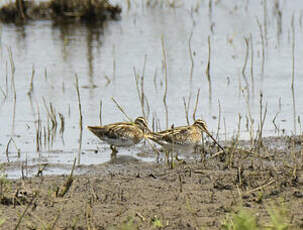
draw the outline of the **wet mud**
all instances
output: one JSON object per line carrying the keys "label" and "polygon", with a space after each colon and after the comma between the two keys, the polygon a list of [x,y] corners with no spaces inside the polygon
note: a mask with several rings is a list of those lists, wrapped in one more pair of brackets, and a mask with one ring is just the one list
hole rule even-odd
{"label": "wet mud", "polygon": [[[303,227],[303,168],[302,137],[263,138],[263,147],[258,149],[251,149],[244,147],[244,141],[233,150],[229,150],[223,160],[215,149],[209,150],[208,157],[198,156],[194,159],[176,162],[172,170],[165,161],[158,163],[153,162],[149,163],[128,157],[118,155],[118,159],[103,164],[88,166],[84,174],[73,176],[71,182],[69,175],[47,176],[40,175],[35,177],[6,181],[2,179],[1,218],[5,221],[2,225],[3,229],[13,229],[20,220],[20,229],[41,229],[47,227],[51,229],[220,229],[229,214],[244,209],[254,213],[259,223],[265,226],[271,219],[268,210],[271,206],[279,207],[283,206],[288,210],[286,220],[290,229],[298,229]],[[70,184],[67,191],[63,196],[58,195],[69,180]]]}

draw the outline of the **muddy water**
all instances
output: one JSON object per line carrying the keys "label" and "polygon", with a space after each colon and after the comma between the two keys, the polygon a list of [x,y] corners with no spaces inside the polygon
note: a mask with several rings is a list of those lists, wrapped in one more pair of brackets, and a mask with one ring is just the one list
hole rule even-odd
{"label": "muddy water", "polygon": [[[123,0],[121,20],[106,22],[103,26],[73,25],[56,25],[48,21],[31,22],[24,26],[1,25],[1,68],[0,83],[1,91],[0,124],[1,128],[0,143],[1,152],[0,161],[7,162],[6,149],[11,136],[20,152],[19,156],[13,143],[9,144],[8,152],[9,162],[17,162],[13,168],[4,168],[11,178],[21,176],[21,164],[37,167],[41,164],[47,163],[56,166],[47,168],[46,172],[55,174],[67,172],[75,156],[78,157],[80,133],[78,101],[75,86],[75,74],[79,79],[80,91],[83,119],[83,126],[99,124],[100,101],[102,101],[102,124],[125,120],[125,118],[112,101],[112,96],[122,105],[128,115],[133,118],[143,115],[138,95],[134,73],[134,69],[141,77],[144,69],[144,94],[149,104],[144,111],[151,125],[153,120],[159,120],[161,130],[166,127],[166,112],[163,102],[165,90],[165,76],[163,50],[161,39],[163,37],[167,66],[167,97],[168,127],[172,124],[176,126],[186,124],[184,103],[190,96],[189,119],[191,123],[197,92],[200,88],[199,102],[196,117],[206,120],[211,131],[216,132],[220,119],[220,140],[230,139],[235,135],[241,114],[241,138],[247,140],[250,136],[246,126],[249,113],[254,121],[253,127],[255,136],[260,122],[260,92],[263,92],[263,114],[267,107],[263,132],[264,136],[301,133],[298,117],[302,116],[303,108],[301,93],[303,83],[300,79],[303,73],[301,66],[303,59],[302,31],[302,16],[303,2],[298,1],[279,1],[279,7],[268,0],[265,7],[262,1],[227,1],[217,1],[209,9],[209,4],[203,1],[192,1],[177,8],[172,8],[166,5],[145,6],[141,1],[132,2],[129,12]],[[80,163],[86,165],[103,163],[110,159],[108,146],[102,143],[84,128],[80,156]],[[134,148],[120,150],[119,155],[127,155],[143,160],[155,160],[152,154],[141,154],[150,148],[142,144]],[[53,105],[58,123],[57,131],[50,135],[47,127],[51,127],[51,122],[47,122],[47,113],[45,103],[49,109],[49,103]],[[292,50],[293,38],[291,19],[293,15],[295,40],[294,91],[291,90],[292,68]],[[41,120],[42,146],[38,152],[36,148],[36,133],[39,115]],[[208,60],[208,36],[210,40],[210,70],[211,88],[205,73]],[[249,47],[246,67],[243,76],[242,71],[245,62],[246,46],[245,38],[249,39]],[[15,79],[16,99],[15,107],[12,79],[12,75]],[[59,112],[64,118],[64,131],[60,133],[61,126]],[[29,96],[30,84],[34,68],[33,87]],[[15,66],[15,74],[11,71],[12,60]],[[262,43],[264,43],[264,66],[262,52]],[[281,25],[279,21],[279,10],[281,14]],[[219,117],[219,102],[221,107],[221,112]],[[12,59],[8,58],[11,49]]]}

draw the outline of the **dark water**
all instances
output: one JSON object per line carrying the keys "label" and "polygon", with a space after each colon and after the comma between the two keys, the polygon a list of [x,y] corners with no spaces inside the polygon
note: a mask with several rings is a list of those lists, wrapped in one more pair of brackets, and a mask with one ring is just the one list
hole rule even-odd
{"label": "dark water", "polygon": [[[216,133],[219,119],[219,102],[221,107],[219,136],[221,140],[233,138],[238,128],[239,114],[242,116],[240,138],[249,140],[250,134],[246,127],[249,113],[254,121],[252,127],[255,136],[260,122],[260,92],[263,92],[263,115],[267,104],[267,110],[263,132],[264,136],[301,133],[298,117],[302,116],[303,108],[301,93],[303,86],[301,64],[303,60],[302,29],[302,16],[303,2],[298,1],[266,1],[266,8],[263,1],[215,1],[210,9],[207,1],[190,1],[177,8],[167,6],[167,1],[149,1],[152,3],[161,2],[165,5],[152,7],[140,1],[132,2],[128,12],[126,2],[122,3],[123,12],[119,21],[110,21],[101,25],[55,25],[49,21],[31,22],[25,26],[1,25],[1,55],[0,96],[0,120],[1,132],[0,136],[1,162],[7,162],[6,151],[7,144],[12,137],[20,151],[20,158],[12,142],[9,147],[9,161],[23,163],[26,159],[29,165],[38,165],[42,163],[58,164],[57,168],[50,168],[48,173],[61,173],[66,171],[64,166],[72,164],[74,157],[78,155],[79,141],[79,113],[75,82],[75,74],[79,77],[80,92],[83,116],[83,126],[99,124],[100,101],[102,100],[102,120],[103,124],[126,120],[125,116],[117,109],[111,98],[115,98],[131,118],[143,115],[133,70],[141,76],[144,68],[144,94],[149,104],[144,111],[151,125],[153,119],[159,121],[161,130],[166,127],[166,111],[163,102],[165,83],[161,38],[163,38],[167,64],[167,97],[168,127],[172,124],[176,126],[186,124],[184,104],[191,97],[189,108],[189,119],[191,124],[197,92],[200,88],[199,100],[196,117],[205,119],[211,132]],[[109,147],[102,143],[84,128],[83,132],[80,163],[85,165],[101,163],[110,160]],[[52,134],[53,140],[44,140],[43,129],[49,126],[44,100],[48,106],[51,102],[58,122],[56,135]],[[146,157],[136,156],[146,149],[142,144],[134,148],[120,150],[120,154],[130,155],[145,160],[154,160],[154,156]],[[36,131],[38,124],[38,110],[40,115],[42,131],[42,145],[40,151],[36,152]],[[16,104],[14,108],[11,66],[8,50],[11,50],[15,69]],[[292,72],[292,55],[293,35],[291,23],[294,16],[294,54],[295,58],[294,73],[294,91],[291,90]],[[211,45],[210,66],[211,90],[205,73],[208,60],[208,36]],[[245,77],[242,73],[246,54],[245,37],[248,39],[249,49]],[[65,122],[64,132],[60,134],[60,121],[58,113],[63,115]],[[16,171],[7,169],[8,174],[14,177],[21,176],[19,167]],[[35,72],[31,97],[28,95],[33,68]],[[262,42],[260,30],[264,39],[264,66],[262,54]],[[251,43],[253,47],[253,65],[251,57]],[[250,67],[253,66],[253,80]],[[190,53],[190,48],[192,52],[192,63]]]}

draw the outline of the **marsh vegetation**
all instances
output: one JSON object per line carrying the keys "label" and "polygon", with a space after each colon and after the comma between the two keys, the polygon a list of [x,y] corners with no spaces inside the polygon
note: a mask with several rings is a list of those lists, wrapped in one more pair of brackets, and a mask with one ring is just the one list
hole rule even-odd
{"label": "marsh vegetation", "polygon": [[[56,1],[34,3],[19,1],[5,5],[15,9],[11,22],[18,22],[24,13],[26,23],[1,24],[0,125],[1,168],[0,189],[0,225],[5,228],[56,229],[164,229],[302,229],[303,143],[301,117],[303,105],[300,93],[303,83],[297,79],[301,72],[298,64],[302,59],[302,14],[303,4],[299,1],[186,1],[132,1],[118,2],[122,10],[120,20],[93,23],[60,23],[61,18],[64,22],[86,20],[86,9],[89,16],[99,17],[97,1]],[[180,155],[180,162],[157,146],[147,142],[120,150],[117,159],[110,160],[110,149],[87,131],[86,126],[132,120],[143,115],[149,122],[149,127],[154,131],[190,124],[201,118],[205,120],[211,133],[225,149],[225,155],[206,135],[196,153]],[[47,15],[34,17],[29,4],[47,6]],[[50,4],[63,3],[62,7],[52,9]],[[31,19],[59,19],[56,24],[51,20],[33,20]],[[24,8],[20,11],[20,2]],[[76,4],[84,4],[87,8]]]}

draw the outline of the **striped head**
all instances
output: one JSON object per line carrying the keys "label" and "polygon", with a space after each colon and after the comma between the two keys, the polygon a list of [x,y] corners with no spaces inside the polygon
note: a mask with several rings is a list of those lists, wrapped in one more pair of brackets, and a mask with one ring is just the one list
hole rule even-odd
{"label": "striped head", "polygon": [[211,137],[211,138],[223,151],[225,153],[224,149],[215,139],[209,132],[207,128],[206,122],[200,119],[199,119],[195,121],[193,125],[197,127],[202,131],[204,132]]}
{"label": "striped head", "polygon": [[208,133],[208,131],[207,127],[206,122],[200,119],[197,119],[194,123],[193,125],[198,127],[201,131]]}
{"label": "striped head", "polygon": [[142,131],[150,131],[148,127],[146,119],[143,117],[137,117],[134,122]]}

